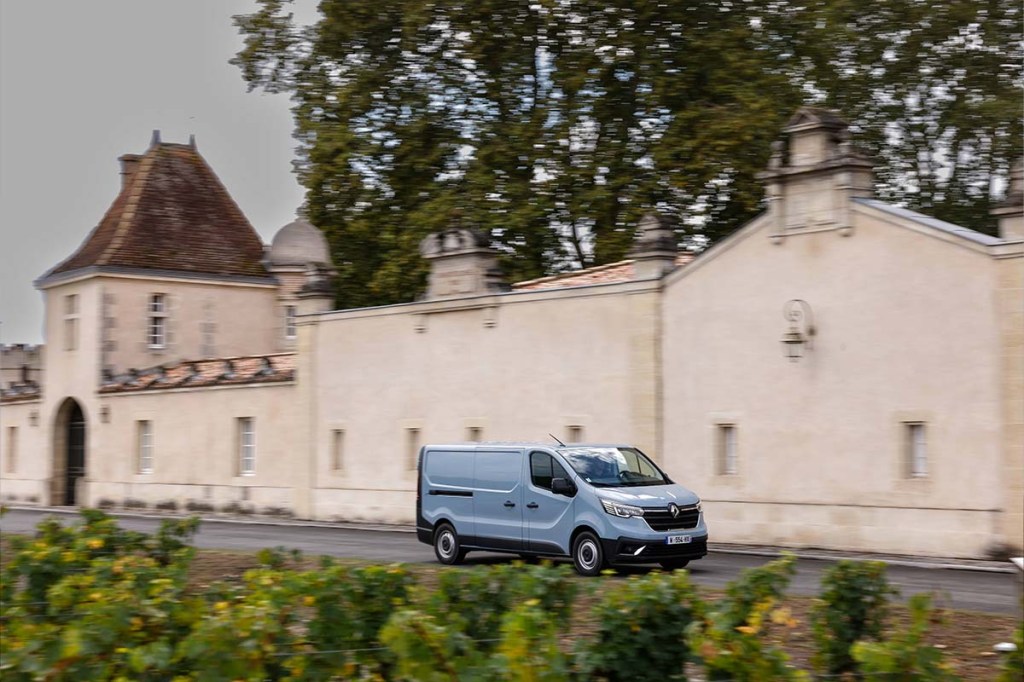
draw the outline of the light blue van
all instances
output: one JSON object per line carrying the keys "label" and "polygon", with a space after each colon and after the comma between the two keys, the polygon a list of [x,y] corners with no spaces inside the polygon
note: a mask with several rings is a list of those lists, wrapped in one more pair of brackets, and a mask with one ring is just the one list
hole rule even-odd
{"label": "light blue van", "polygon": [[558,445],[521,443],[503,444],[428,445],[420,449],[417,495],[417,536],[420,541],[433,545],[438,560],[444,564],[459,564],[470,550],[506,552],[527,556],[570,556],[580,575],[596,575],[607,565],[656,563],[668,569],[681,568],[707,554],[708,533],[698,495],[674,482],[638,449],[625,445]]}

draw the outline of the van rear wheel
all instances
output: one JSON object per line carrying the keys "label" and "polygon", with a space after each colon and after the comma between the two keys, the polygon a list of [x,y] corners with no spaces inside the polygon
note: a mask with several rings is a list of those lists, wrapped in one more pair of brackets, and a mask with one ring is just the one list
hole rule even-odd
{"label": "van rear wheel", "polygon": [[594,576],[599,575],[605,564],[602,546],[598,538],[591,531],[583,531],[576,538],[573,545],[572,559],[576,570],[581,576]]}
{"label": "van rear wheel", "polygon": [[462,549],[458,536],[454,528],[449,523],[441,523],[435,531],[433,544],[434,546],[435,554],[439,562],[446,565],[452,565],[460,563],[464,560],[466,554],[466,550]]}

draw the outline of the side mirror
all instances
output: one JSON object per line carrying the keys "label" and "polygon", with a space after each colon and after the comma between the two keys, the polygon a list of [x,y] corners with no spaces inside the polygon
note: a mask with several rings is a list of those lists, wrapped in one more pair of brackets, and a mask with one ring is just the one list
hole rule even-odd
{"label": "side mirror", "polygon": [[571,497],[576,494],[576,486],[568,479],[562,477],[552,478],[552,493],[559,494]]}

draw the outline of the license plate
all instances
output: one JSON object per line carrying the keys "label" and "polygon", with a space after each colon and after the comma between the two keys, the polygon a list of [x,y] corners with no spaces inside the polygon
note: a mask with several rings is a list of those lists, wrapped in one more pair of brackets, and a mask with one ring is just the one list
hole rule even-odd
{"label": "license plate", "polygon": [[668,536],[666,540],[667,544],[671,545],[678,544],[687,544],[691,542],[692,536],[685,535],[687,536]]}

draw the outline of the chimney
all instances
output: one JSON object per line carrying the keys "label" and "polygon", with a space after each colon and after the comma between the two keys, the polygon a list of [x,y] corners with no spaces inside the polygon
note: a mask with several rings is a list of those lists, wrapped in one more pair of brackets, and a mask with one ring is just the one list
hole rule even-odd
{"label": "chimney", "polygon": [[1024,240],[1024,157],[1015,163],[1010,172],[1007,193],[1005,200],[994,208],[990,213],[998,219],[999,237],[1006,241],[1017,241]]}
{"label": "chimney", "polygon": [[656,213],[652,213],[644,216],[639,223],[640,232],[630,256],[634,261],[634,279],[647,279],[660,277],[674,268],[677,255],[677,244],[675,232],[672,224],[666,217]]}
{"label": "chimney", "polygon": [[122,189],[126,188],[129,184],[141,161],[142,156],[135,154],[125,154],[118,158],[121,164]]}
{"label": "chimney", "polygon": [[504,281],[497,263],[496,253],[490,248],[487,236],[481,232],[471,228],[452,228],[428,235],[420,244],[421,255],[431,263],[426,299],[434,299],[497,293],[510,290]]}

